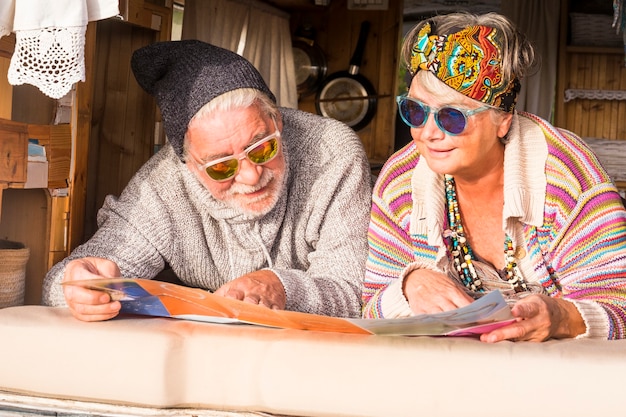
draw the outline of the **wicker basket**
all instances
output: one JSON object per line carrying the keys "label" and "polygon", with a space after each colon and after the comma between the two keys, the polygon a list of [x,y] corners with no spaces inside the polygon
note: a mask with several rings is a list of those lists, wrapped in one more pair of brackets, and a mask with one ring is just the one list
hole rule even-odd
{"label": "wicker basket", "polygon": [[29,258],[30,250],[20,243],[4,240],[0,240],[0,308],[20,305],[24,304],[26,264]]}
{"label": "wicker basket", "polygon": [[616,28],[612,27],[613,21],[613,16],[600,14],[570,13],[571,25],[571,44],[578,46],[593,46],[616,47],[622,47],[624,43],[622,34],[616,34]]}

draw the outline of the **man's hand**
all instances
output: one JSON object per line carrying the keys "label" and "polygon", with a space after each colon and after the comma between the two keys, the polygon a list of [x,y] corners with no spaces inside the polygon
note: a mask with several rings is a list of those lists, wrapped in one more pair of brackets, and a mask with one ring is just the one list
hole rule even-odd
{"label": "man's hand", "polygon": [[266,270],[260,270],[242,276],[232,281],[225,284],[215,291],[215,295],[241,300],[249,303],[261,305],[274,309],[284,309],[286,305],[286,296],[283,285],[277,276],[273,272]]}
{"label": "man's hand", "polygon": [[[67,304],[74,317],[84,321],[98,321],[107,320],[117,316],[121,307],[120,301],[112,301],[109,295],[101,291],[90,290],[76,286],[64,286],[63,290]],[[109,278],[122,276],[118,267],[114,262],[102,258],[89,257],[74,260],[68,263],[66,267],[63,282],[79,280]]]}

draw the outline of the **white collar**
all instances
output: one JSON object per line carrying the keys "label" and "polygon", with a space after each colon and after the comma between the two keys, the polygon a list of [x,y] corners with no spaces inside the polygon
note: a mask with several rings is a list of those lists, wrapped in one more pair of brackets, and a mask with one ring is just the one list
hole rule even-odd
{"label": "white collar", "polygon": [[[528,118],[514,113],[504,156],[504,189],[503,230],[514,236],[514,226],[518,221],[539,227],[543,222],[546,186],[545,165],[548,154],[548,150],[545,135],[540,126]],[[443,175],[436,174],[428,166],[424,158],[420,158],[412,175],[412,193],[413,209],[411,215],[410,234],[427,234],[429,245],[440,247],[444,246],[441,234],[444,219],[441,214],[445,212],[445,197]]]}

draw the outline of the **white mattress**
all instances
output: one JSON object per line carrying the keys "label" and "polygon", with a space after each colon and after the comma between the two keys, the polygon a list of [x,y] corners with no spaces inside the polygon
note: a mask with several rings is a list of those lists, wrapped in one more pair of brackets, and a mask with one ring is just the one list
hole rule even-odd
{"label": "white mattress", "polygon": [[335,416],[498,416],[568,416],[613,415],[622,408],[623,386],[620,375],[626,375],[626,341],[573,340],[553,341],[541,344],[506,342],[490,345],[469,338],[398,337],[338,334],[276,329],[243,325],[222,325],[161,318],[125,318],[95,323],[85,323],[72,318],[66,309],[32,306],[0,309],[0,409],[9,412],[17,407],[45,410],[49,407],[69,408],[80,414],[91,409],[104,415],[228,415],[235,412],[244,415]]}

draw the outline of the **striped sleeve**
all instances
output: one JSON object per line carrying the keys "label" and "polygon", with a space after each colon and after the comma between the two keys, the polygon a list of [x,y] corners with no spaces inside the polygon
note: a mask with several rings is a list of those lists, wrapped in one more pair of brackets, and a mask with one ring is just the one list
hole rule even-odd
{"label": "striped sleeve", "polygon": [[[369,251],[364,282],[363,297],[363,318],[383,318],[389,315],[389,311],[385,311],[383,300],[385,296],[396,299],[400,297],[397,282],[403,272],[415,259],[415,247],[420,246],[418,237],[410,236],[410,217],[412,208],[411,187],[411,178],[415,165],[419,159],[419,155],[414,146],[410,144],[391,157],[381,172],[374,188],[370,223],[368,233]],[[425,245],[427,237],[423,236],[421,246]],[[394,291],[393,296],[386,291]],[[394,304],[387,301],[387,305]]]}
{"label": "striped sleeve", "polygon": [[[556,282],[550,279],[546,271],[541,281],[552,296],[560,296],[576,304],[587,325],[587,336],[614,339],[626,339],[626,212],[615,187],[592,151],[575,135],[567,131],[553,132],[543,126],[548,139],[549,157],[546,166],[547,185],[545,218],[544,227],[537,230],[538,239],[544,247],[549,248],[549,261],[556,274]],[[565,140],[555,140],[558,134]]]}

